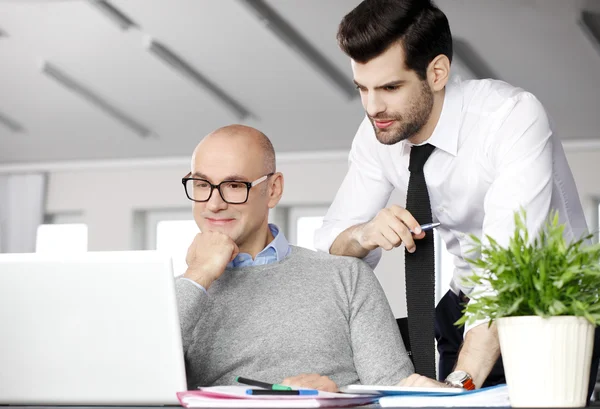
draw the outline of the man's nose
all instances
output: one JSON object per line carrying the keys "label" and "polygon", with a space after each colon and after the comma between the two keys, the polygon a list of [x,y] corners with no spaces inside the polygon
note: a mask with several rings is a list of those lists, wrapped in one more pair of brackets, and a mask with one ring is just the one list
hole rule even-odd
{"label": "man's nose", "polygon": [[386,106],[379,93],[377,92],[369,92],[366,99],[366,104],[365,109],[367,113],[370,117],[375,117],[379,114],[385,112]]}
{"label": "man's nose", "polygon": [[223,199],[220,194],[219,190],[216,188],[214,188],[210,197],[207,203],[207,206],[208,210],[212,211],[216,211],[226,209],[228,205]]}

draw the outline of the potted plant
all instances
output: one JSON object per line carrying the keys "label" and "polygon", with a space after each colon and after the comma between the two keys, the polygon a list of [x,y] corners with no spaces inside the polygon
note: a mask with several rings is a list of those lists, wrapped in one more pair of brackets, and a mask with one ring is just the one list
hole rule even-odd
{"label": "potted plant", "polygon": [[507,246],[502,246],[490,236],[484,240],[471,236],[480,257],[467,260],[474,268],[474,274],[465,280],[476,288],[457,325],[482,319],[496,320],[511,405],[517,407],[581,407],[586,405],[595,326],[600,322],[600,244],[590,245],[591,235],[569,243],[564,236],[564,225],[559,224],[558,213],[553,213],[545,225],[534,238],[527,232],[525,211],[515,212],[515,231]]}

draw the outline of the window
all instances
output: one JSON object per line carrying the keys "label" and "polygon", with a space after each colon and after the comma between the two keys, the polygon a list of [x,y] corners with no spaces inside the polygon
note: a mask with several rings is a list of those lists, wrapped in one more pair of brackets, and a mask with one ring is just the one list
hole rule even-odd
{"label": "window", "polygon": [[321,227],[323,220],[324,216],[307,216],[298,218],[296,224],[296,245],[310,249],[315,250],[314,245],[314,236],[317,229]]}
{"label": "window", "polygon": [[450,282],[454,273],[454,256],[447,251],[445,244],[438,233],[434,233],[435,245],[436,271],[436,305],[443,296],[449,289]]}
{"label": "window", "polygon": [[176,209],[174,210],[147,211],[145,215],[146,223],[145,231],[147,232],[146,239],[145,248],[151,250],[156,250],[167,254],[172,257],[174,274],[177,276],[185,273],[187,268],[186,259],[187,251],[195,236],[199,231],[191,213],[191,209],[180,210]]}
{"label": "window", "polygon": [[174,274],[177,276],[185,273],[187,266],[186,259],[187,251],[195,236],[199,230],[194,220],[165,220],[158,222],[156,228],[156,250],[167,253],[172,257]]}
{"label": "window", "polygon": [[[317,229],[321,227],[324,216],[329,208],[326,207],[293,207],[289,209],[288,216],[289,235],[288,240],[292,244],[314,250],[314,234]],[[435,234],[436,278],[436,304],[447,291],[454,272],[454,256],[448,252],[444,243],[439,234]],[[395,259],[399,252],[395,251],[391,255],[384,252],[383,257],[387,258],[394,259],[393,263],[402,262],[402,259]]]}
{"label": "window", "polygon": [[314,250],[314,235],[316,230],[321,227],[323,219],[329,207],[293,207],[289,209],[288,218],[289,234],[288,241],[292,244]]}
{"label": "window", "polygon": [[140,231],[138,234],[142,240],[138,248],[150,250],[155,250],[166,253],[172,257],[174,274],[177,276],[185,273],[187,266],[186,260],[187,251],[199,229],[194,221],[190,208],[184,209],[158,210],[151,210],[139,212],[137,217],[140,224]]}
{"label": "window", "polygon": [[590,221],[592,228],[593,229],[595,224],[596,226],[595,230],[593,230],[589,233],[593,234],[592,242],[597,244],[600,240],[600,200],[598,200],[598,211],[596,214],[596,218],[594,221],[593,217]]}
{"label": "window", "polygon": [[86,224],[82,223],[83,219],[82,215],[63,214],[65,215],[52,215],[46,217],[46,222],[38,227],[36,239],[36,253],[61,253],[86,252],[88,249],[88,228]]}

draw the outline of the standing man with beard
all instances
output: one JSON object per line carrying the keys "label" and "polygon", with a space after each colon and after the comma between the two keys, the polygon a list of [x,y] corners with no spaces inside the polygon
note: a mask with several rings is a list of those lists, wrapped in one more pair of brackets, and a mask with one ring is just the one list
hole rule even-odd
{"label": "standing man with beard", "polygon": [[[316,248],[334,254],[363,258],[374,268],[381,255],[381,249],[390,250],[404,243],[406,250],[406,279],[410,343],[417,373],[403,381],[404,385],[437,386],[433,346],[434,326],[440,355],[438,378],[452,385],[472,388],[504,381],[496,327],[480,322],[463,329],[454,326],[472,289],[464,285],[461,278],[472,273],[465,257],[473,257],[469,235],[489,236],[506,245],[514,229],[513,214],[522,207],[527,211],[527,226],[533,233],[540,229],[551,211],[557,209],[568,239],[579,238],[587,229],[576,187],[561,145],[552,130],[544,108],[533,94],[500,81],[490,80],[461,81],[449,78],[452,55],[452,36],[445,14],[427,0],[365,0],[342,19],[337,36],[340,47],[351,59],[354,78],[366,115],[355,136],[349,157],[349,170],[316,236]],[[441,222],[437,230],[456,262],[450,289],[434,309],[434,288],[433,233],[421,231],[420,223]],[[393,189],[407,195],[407,204],[399,203],[386,207]],[[591,375],[595,378],[598,366],[598,330]]]}

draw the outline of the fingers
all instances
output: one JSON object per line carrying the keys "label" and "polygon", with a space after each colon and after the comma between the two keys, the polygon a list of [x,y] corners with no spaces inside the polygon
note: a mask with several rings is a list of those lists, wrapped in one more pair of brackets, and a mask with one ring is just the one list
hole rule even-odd
{"label": "fingers", "polygon": [[[419,224],[413,216],[407,210],[395,205],[380,211],[375,218],[368,223],[363,230],[361,245],[366,249],[380,247],[386,250],[390,250],[403,244],[409,252],[414,252],[416,248],[414,239],[422,239],[425,235],[421,230]],[[414,234],[410,231],[413,230]]]}
{"label": "fingers", "polygon": [[389,208],[396,218],[402,221],[402,223],[410,229],[416,235],[421,235],[422,231],[420,227],[420,224],[413,216],[409,211],[397,205],[393,205],[389,207]]}
{"label": "fingers", "polygon": [[418,374],[413,374],[399,382],[398,386],[411,387],[448,387],[448,385],[446,384]]}
{"label": "fingers", "polygon": [[231,238],[225,234],[220,232],[214,231],[207,231],[205,232],[200,232],[194,237],[193,241],[188,250],[188,254],[193,249],[202,250],[209,245],[214,246],[218,246],[230,249],[232,252],[239,253],[239,248]]}
{"label": "fingers", "polygon": [[295,376],[286,378],[281,382],[282,385],[291,386],[299,388],[303,388],[316,389],[323,391],[332,392],[336,392],[339,390],[336,384],[330,379],[328,377],[317,374],[303,374]]}
{"label": "fingers", "polygon": [[300,383],[304,382],[309,375],[314,375],[312,374],[302,374],[294,376],[285,378],[280,384],[288,386],[296,386]]}
{"label": "fingers", "polygon": [[196,250],[197,243],[201,234],[202,233],[197,233],[192,242],[188,248],[186,256],[186,263],[188,267],[192,264],[193,264],[195,258]]}
{"label": "fingers", "polygon": [[405,378],[399,382],[398,386],[413,386],[414,383],[416,379],[417,379],[422,376],[417,374],[413,374]]}
{"label": "fingers", "polygon": [[[415,245],[413,235],[407,226],[402,220],[398,218],[396,214],[390,209],[389,216],[388,225],[400,239],[400,242],[395,245],[395,248],[399,246],[403,243],[408,251],[412,253],[415,249]],[[411,214],[405,211],[409,215]]]}
{"label": "fingers", "polygon": [[233,245],[233,249],[231,259],[230,261],[233,261],[237,255],[238,255],[240,251],[239,248],[236,243],[231,240],[231,241]]}
{"label": "fingers", "polygon": [[235,242],[228,236],[222,233],[213,231],[205,231],[197,234],[189,248],[186,257],[188,268],[186,272],[186,278],[189,278],[201,285],[206,289],[216,280],[220,277],[226,268],[227,264],[233,260],[239,252],[239,249]]}
{"label": "fingers", "polygon": [[412,235],[413,241],[414,239],[419,240],[423,239],[426,235],[426,232],[424,231],[420,231],[422,232],[418,234],[414,234],[414,232]]}

